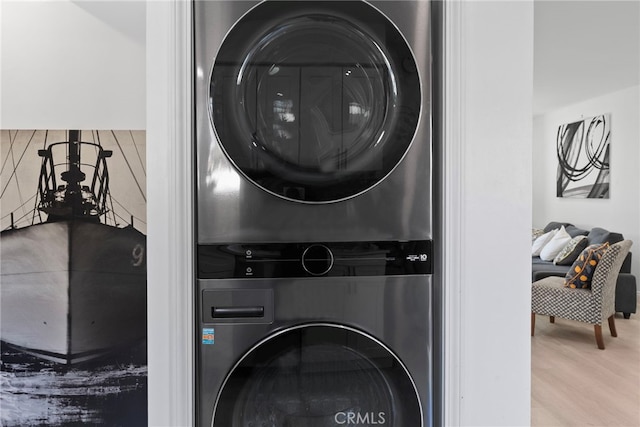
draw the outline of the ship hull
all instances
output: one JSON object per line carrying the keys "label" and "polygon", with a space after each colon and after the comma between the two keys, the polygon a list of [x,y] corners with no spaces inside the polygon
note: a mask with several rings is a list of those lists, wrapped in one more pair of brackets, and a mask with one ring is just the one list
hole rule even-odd
{"label": "ship hull", "polygon": [[132,227],[118,228],[99,223],[78,221],[58,221],[12,230],[3,231],[0,237],[1,311],[0,337],[2,341],[27,353],[65,364],[72,364],[99,357],[120,348],[128,346],[146,337],[146,237]]}

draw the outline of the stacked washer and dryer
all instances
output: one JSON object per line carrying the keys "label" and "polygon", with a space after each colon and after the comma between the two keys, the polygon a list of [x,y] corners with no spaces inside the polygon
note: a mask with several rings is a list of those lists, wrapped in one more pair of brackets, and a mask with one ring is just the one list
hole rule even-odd
{"label": "stacked washer and dryer", "polygon": [[278,426],[322,427],[347,425],[410,427],[430,426],[433,422],[433,358],[432,139],[430,5],[428,1],[194,1],[197,242],[196,314],[197,348],[196,375],[196,418],[199,426],[229,427]]}

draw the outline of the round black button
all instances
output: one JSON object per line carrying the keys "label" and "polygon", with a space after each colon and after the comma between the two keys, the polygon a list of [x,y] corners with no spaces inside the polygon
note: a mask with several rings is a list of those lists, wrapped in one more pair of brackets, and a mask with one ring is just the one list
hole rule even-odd
{"label": "round black button", "polygon": [[314,244],[305,249],[302,255],[302,266],[306,272],[314,276],[320,276],[329,272],[333,265],[334,259],[332,252],[329,248],[321,244]]}

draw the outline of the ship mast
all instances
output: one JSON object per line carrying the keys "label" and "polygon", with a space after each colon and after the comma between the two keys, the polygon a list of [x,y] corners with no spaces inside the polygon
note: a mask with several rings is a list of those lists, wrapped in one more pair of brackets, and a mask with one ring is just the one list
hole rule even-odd
{"label": "ship mast", "polygon": [[65,194],[65,201],[71,208],[71,214],[73,217],[84,216],[83,204],[83,200],[80,183],[85,180],[86,176],[80,169],[80,139],[81,131],[77,130],[69,130],[68,146],[68,170],[61,173],[61,179],[67,183],[67,190]]}

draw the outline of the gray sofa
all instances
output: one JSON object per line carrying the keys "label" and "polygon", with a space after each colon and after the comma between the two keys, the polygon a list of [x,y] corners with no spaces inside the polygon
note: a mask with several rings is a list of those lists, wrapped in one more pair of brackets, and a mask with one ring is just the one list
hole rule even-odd
{"label": "gray sofa", "polygon": [[[615,308],[616,312],[623,312],[624,318],[628,319],[632,313],[636,313],[637,292],[636,279],[631,273],[631,253],[629,253],[626,258],[621,268],[616,287]],[[609,242],[611,244],[624,240],[623,235],[619,233],[610,231],[597,227],[590,230],[586,230],[576,227],[569,223],[555,222],[550,222],[544,229],[544,233],[555,229],[559,229],[562,225],[571,237],[582,235],[587,236],[588,244],[593,244]],[[534,256],[532,259],[532,282],[534,282],[548,276],[564,276],[570,270],[570,265],[556,265],[549,261],[544,261]]]}

